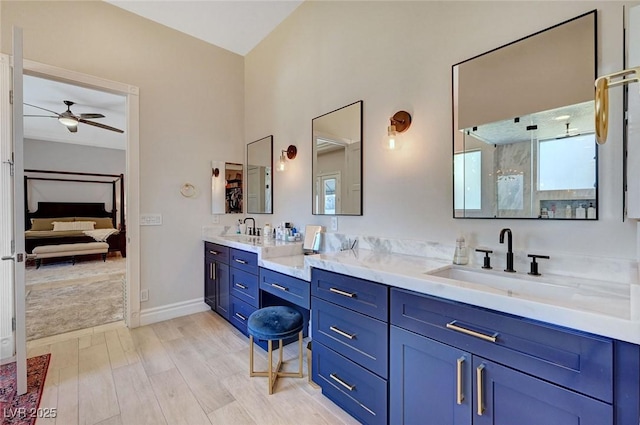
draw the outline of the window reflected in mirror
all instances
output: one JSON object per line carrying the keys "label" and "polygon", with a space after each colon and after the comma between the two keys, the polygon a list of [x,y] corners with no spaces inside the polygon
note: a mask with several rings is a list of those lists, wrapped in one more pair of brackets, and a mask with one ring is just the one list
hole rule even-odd
{"label": "window reflected in mirror", "polygon": [[362,100],[318,117],[312,119],[312,177],[313,181],[312,196],[312,213],[318,215],[362,215]]}

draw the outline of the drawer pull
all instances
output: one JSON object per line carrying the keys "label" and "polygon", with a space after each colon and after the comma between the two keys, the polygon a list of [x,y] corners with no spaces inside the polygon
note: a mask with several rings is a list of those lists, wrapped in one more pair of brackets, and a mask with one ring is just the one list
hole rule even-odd
{"label": "drawer pull", "polygon": [[446,324],[446,328],[459,332],[487,341],[495,343],[497,340],[498,333],[497,332],[492,335],[488,335],[468,329],[457,325],[455,320]]}
{"label": "drawer pull", "polygon": [[485,410],[484,406],[483,379],[483,370],[485,369],[485,365],[483,364],[478,366],[476,370],[477,390],[477,415],[482,416]]}
{"label": "drawer pull", "polygon": [[242,264],[248,264],[248,262],[244,260],[240,259],[235,259],[235,262]]}
{"label": "drawer pull", "polygon": [[283,291],[287,292],[289,289],[276,283],[272,283],[271,286],[282,291]]}
{"label": "drawer pull", "polygon": [[461,405],[464,400],[463,380],[462,378],[463,372],[462,370],[465,359],[464,356],[457,359],[457,374],[456,379],[457,391],[456,404]]}
{"label": "drawer pull", "polygon": [[218,255],[219,253],[218,251],[210,250],[209,253],[213,255]]}
{"label": "drawer pull", "polygon": [[329,290],[334,293],[347,297],[352,298],[356,297],[356,294],[340,290],[340,289],[335,288],[331,287]]}
{"label": "drawer pull", "polygon": [[241,283],[235,283],[235,286],[239,288],[244,290],[248,288],[248,287],[244,285]]}
{"label": "drawer pull", "polygon": [[330,375],[331,378],[342,386],[350,391],[352,391],[355,389],[355,385],[352,385],[347,383],[337,376],[336,374],[332,373]]}
{"label": "drawer pull", "polygon": [[246,321],[247,319],[246,317],[241,314],[236,312],[235,315],[237,317],[243,321]]}
{"label": "drawer pull", "polygon": [[338,334],[342,336],[351,340],[355,339],[356,335],[357,334],[350,334],[346,332],[341,330],[338,328],[334,326],[330,326],[329,329]]}

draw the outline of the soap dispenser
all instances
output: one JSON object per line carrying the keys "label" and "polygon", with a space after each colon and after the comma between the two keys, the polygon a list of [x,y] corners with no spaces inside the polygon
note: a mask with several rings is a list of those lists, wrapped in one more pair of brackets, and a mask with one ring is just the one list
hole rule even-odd
{"label": "soap dispenser", "polygon": [[453,263],[459,265],[464,265],[468,263],[468,255],[464,237],[461,236],[456,239],[456,246],[454,255],[453,259]]}

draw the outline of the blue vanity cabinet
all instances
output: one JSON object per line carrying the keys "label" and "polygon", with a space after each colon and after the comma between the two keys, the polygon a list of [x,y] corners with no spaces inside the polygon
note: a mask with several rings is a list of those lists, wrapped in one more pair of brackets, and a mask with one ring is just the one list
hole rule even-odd
{"label": "blue vanity cabinet", "polygon": [[229,321],[239,330],[245,335],[248,335],[247,328],[247,322],[249,315],[255,311],[260,307],[257,254],[233,248],[229,248],[230,280],[230,309]]}
{"label": "blue vanity cabinet", "polygon": [[388,313],[388,286],[315,268],[312,271],[311,288],[312,334],[313,338],[312,361],[312,369],[313,379],[322,389],[323,394],[364,424],[388,424],[388,360],[389,338]]}
{"label": "blue vanity cabinet", "polygon": [[[615,421],[615,406],[620,405],[622,410],[637,409],[628,416],[637,415],[638,389],[630,386],[620,390],[615,382],[623,372],[615,357],[621,355],[632,368],[638,365],[638,351],[631,349],[625,355],[618,347],[626,348],[609,339],[412,292],[394,288],[391,293],[390,424],[443,423],[486,425],[556,425],[572,423],[589,424],[624,424],[622,413]],[[622,394],[632,400],[624,408]]]}
{"label": "blue vanity cabinet", "polygon": [[214,311],[229,321],[230,301],[230,290],[229,283],[230,275],[228,261],[229,263],[229,248],[224,246],[208,242],[205,242],[204,252],[205,256],[204,273],[205,277],[204,294],[204,300],[211,308]]}

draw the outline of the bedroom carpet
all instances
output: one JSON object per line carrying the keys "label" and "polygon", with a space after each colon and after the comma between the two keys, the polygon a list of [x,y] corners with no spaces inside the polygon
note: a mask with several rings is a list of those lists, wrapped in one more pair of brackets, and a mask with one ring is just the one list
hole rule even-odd
{"label": "bedroom carpet", "polygon": [[126,260],[118,255],[108,257],[105,263],[101,259],[82,261],[73,265],[69,262],[45,264],[38,269],[31,267],[26,268],[26,327],[27,339],[30,340],[91,327],[122,320],[124,316],[124,293]]}

